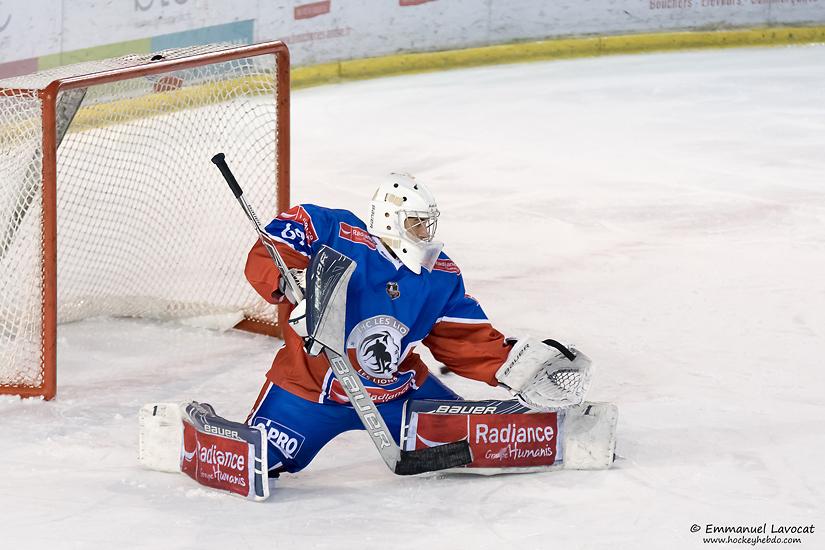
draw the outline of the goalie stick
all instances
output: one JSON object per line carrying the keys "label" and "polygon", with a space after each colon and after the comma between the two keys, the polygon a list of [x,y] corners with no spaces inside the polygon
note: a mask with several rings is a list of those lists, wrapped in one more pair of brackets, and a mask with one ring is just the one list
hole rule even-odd
{"label": "goalie stick", "polygon": [[[472,458],[468,442],[463,440],[421,450],[403,451],[394,441],[388,427],[347,356],[344,341],[345,302],[347,285],[356,265],[353,260],[324,245],[312,258],[308,270],[307,322],[312,352],[321,346],[334,374],[339,381],[380,455],[391,471],[399,475],[411,475],[463,466],[471,462]],[[243,192],[225,160],[224,153],[218,153],[211,160],[218,168],[258,234],[259,238],[297,299],[303,299],[303,293],[277,250],[273,241],[263,230],[257,217],[243,196]]]}

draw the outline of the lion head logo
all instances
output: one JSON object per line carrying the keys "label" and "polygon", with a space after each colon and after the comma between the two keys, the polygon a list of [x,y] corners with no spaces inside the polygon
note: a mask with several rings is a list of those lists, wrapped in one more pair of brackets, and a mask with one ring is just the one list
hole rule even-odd
{"label": "lion head logo", "polygon": [[362,376],[375,379],[376,383],[391,383],[395,378],[400,361],[403,347],[402,341],[409,332],[409,328],[396,318],[388,315],[377,315],[360,321],[351,331],[346,341],[347,348],[355,352]]}
{"label": "lion head logo", "polygon": [[380,331],[364,338],[360,344],[358,350],[359,363],[368,373],[379,378],[387,378],[391,377],[396,368],[400,353],[400,347],[389,331]]}

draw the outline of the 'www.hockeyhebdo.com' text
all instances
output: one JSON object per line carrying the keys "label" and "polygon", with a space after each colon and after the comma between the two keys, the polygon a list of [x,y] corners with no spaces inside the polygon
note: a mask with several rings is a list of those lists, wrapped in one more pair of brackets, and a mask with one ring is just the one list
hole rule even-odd
{"label": "'www.hockeyhebdo.com' text", "polygon": [[809,535],[815,533],[815,525],[778,524],[765,522],[761,524],[747,525],[720,525],[709,523],[701,525],[693,524],[690,528],[691,533],[716,536],[702,536],[702,542],[706,544],[745,544],[749,545],[766,544],[799,544],[804,542],[804,538],[797,535]]}

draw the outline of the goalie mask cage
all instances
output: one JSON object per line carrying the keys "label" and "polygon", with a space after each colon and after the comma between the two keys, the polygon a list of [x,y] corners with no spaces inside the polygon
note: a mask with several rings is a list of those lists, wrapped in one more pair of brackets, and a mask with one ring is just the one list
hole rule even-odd
{"label": "goalie mask cage", "polygon": [[56,325],[95,316],[123,316],[165,320],[200,317],[259,332],[275,333],[277,309],[262,300],[245,281],[242,268],[254,235],[210,159],[216,152],[225,151],[251,199],[271,213],[289,208],[289,54],[283,42],[273,42],[247,46],[216,45],[192,47],[77,64],[0,81],[0,393],[53,398],[56,390]]}

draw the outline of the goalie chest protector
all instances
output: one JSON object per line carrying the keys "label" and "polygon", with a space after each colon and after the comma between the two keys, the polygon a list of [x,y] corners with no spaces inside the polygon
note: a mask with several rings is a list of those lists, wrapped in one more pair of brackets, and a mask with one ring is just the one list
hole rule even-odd
{"label": "goalie chest protector", "polygon": [[[422,384],[427,375],[426,367],[413,352],[413,348],[428,336],[437,323],[449,320],[457,323],[481,325],[489,322],[478,302],[466,294],[460,270],[443,252],[431,272],[413,273],[392,256],[378,238],[369,234],[364,223],[349,211],[330,209],[304,203],[281,214],[267,225],[266,232],[277,241],[288,246],[308,259],[326,245],[354,260],[356,265],[347,290],[345,331],[345,344],[352,363],[374,401],[381,403],[399,398]],[[301,392],[301,388],[311,388],[318,384],[287,364],[274,370],[269,380],[312,401],[346,403],[346,398],[339,384],[324,366],[324,372],[314,372],[312,378],[323,381],[319,393],[310,395]],[[317,368],[313,362],[308,368]]]}

